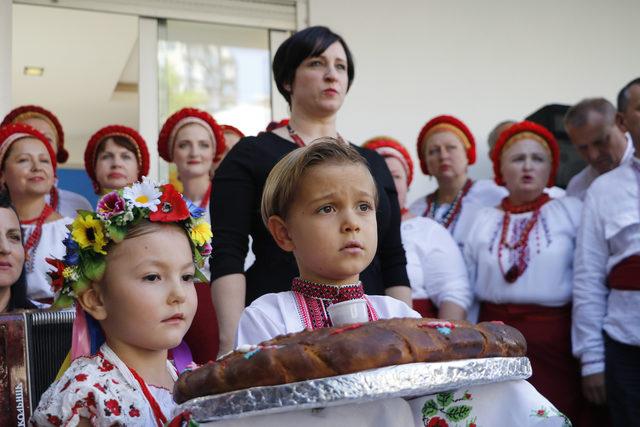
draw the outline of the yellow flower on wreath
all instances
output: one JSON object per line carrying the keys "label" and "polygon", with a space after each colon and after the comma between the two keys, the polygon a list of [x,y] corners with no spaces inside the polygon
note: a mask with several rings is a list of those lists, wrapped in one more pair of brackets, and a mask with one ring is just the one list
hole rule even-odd
{"label": "yellow flower on wreath", "polygon": [[102,255],[106,255],[104,248],[108,242],[105,231],[101,222],[90,214],[83,215],[79,214],[72,224],[72,229],[71,233],[74,240],[77,242],[81,249],[92,247],[93,251]]}
{"label": "yellow flower on wreath", "polygon": [[201,246],[208,242],[212,238],[212,234],[210,225],[204,220],[199,220],[190,228],[190,235],[191,239],[197,246]]}

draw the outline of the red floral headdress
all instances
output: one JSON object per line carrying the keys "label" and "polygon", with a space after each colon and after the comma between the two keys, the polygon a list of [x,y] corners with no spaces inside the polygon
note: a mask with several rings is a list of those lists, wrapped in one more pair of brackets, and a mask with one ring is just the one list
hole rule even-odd
{"label": "red floral headdress", "polygon": [[225,124],[219,126],[221,127],[223,133],[225,132],[229,132],[233,133],[239,137],[244,139],[245,135],[245,134],[237,128],[231,125]]}
{"label": "red floral headdress", "polygon": [[492,157],[495,182],[499,185],[505,185],[501,172],[501,154],[504,149],[514,142],[522,139],[529,138],[533,139],[545,145],[551,153],[551,169],[547,187],[552,187],[555,182],[555,178],[559,165],[559,149],[558,144],[553,134],[544,127],[528,120],[512,125],[501,133],[492,152]]}
{"label": "red floral headdress", "polygon": [[28,125],[20,123],[14,123],[0,127],[0,165],[2,164],[11,145],[18,140],[25,137],[32,137],[37,139],[44,144],[50,157],[55,175],[57,166],[56,155],[48,139],[40,132]]}
{"label": "red floral headdress", "polygon": [[56,116],[50,111],[35,105],[26,105],[15,108],[7,114],[0,125],[3,126],[12,123],[19,123],[29,118],[35,117],[43,119],[53,127],[57,135],[56,141],[57,149],[57,156],[56,154],[57,163],[65,163],[67,160],[69,155],[68,151],[64,148],[64,133],[61,124]]}
{"label": "red floral headdress", "polygon": [[138,181],[144,176],[148,175],[150,162],[148,148],[142,136],[135,130],[129,127],[120,125],[111,125],[102,128],[92,135],[87,144],[84,154],[84,159],[85,169],[92,181],[95,192],[98,194],[102,191],[97,181],[95,172],[96,152],[101,142],[112,136],[121,136],[126,138],[135,146],[137,150],[135,154],[138,162]]}
{"label": "red floral headdress", "polygon": [[225,150],[225,142],[223,132],[221,127],[210,114],[205,111],[193,108],[183,108],[172,115],[166,120],[160,132],[158,140],[158,148],[159,154],[166,162],[172,162],[175,138],[179,130],[187,124],[196,123],[203,125],[211,134],[215,147],[214,163],[219,160]]}
{"label": "red floral headdress", "polygon": [[271,121],[267,126],[265,130],[266,132],[270,132],[278,128],[286,126],[289,124],[289,118],[285,118],[278,121]]}
{"label": "red floral headdress", "polygon": [[398,141],[390,137],[384,136],[378,136],[380,137],[371,138],[363,144],[363,147],[373,150],[377,152],[384,157],[392,157],[398,159],[404,167],[407,177],[407,186],[410,186],[413,178],[413,162],[409,153],[403,145]]}
{"label": "red floral headdress", "polygon": [[421,169],[425,175],[430,175],[427,167],[426,158],[424,153],[427,140],[433,134],[443,131],[450,131],[457,135],[462,142],[465,148],[469,165],[475,164],[476,156],[475,140],[469,128],[460,120],[455,117],[447,115],[441,115],[435,117],[424,125],[419,134],[417,141],[417,146],[418,156],[420,160]]}

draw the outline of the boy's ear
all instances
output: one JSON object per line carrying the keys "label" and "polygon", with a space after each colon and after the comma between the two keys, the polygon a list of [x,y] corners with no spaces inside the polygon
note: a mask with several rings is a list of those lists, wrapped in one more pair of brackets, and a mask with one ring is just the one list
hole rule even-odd
{"label": "boy's ear", "polygon": [[268,220],[267,226],[272,236],[278,245],[281,249],[288,252],[292,252],[295,247],[293,242],[289,234],[285,221],[280,217],[276,215],[272,215]]}
{"label": "boy's ear", "polygon": [[620,130],[624,133],[628,132],[628,128],[627,127],[624,120],[624,116],[619,112],[617,112],[616,115],[615,120],[616,124]]}
{"label": "boy's ear", "polygon": [[106,319],[107,315],[106,309],[105,309],[102,296],[98,288],[98,283],[92,282],[88,289],[77,297],[77,301],[85,311],[91,315],[95,320],[102,320]]}

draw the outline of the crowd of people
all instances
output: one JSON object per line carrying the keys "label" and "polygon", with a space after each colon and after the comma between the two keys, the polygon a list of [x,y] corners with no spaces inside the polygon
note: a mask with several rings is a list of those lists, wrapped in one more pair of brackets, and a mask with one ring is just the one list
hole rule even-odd
{"label": "crowd of people", "polygon": [[[165,363],[169,349],[176,363],[185,348],[190,359],[202,364],[243,344],[257,344],[278,334],[332,326],[327,307],[347,299],[366,298],[370,320],[393,317],[426,317],[474,321],[501,321],[517,328],[526,337],[533,375],[528,381],[576,426],[638,424],[640,413],[640,159],[640,77],[621,88],[616,106],[603,98],[588,98],[571,107],[563,120],[568,136],[587,167],[571,179],[565,191],[554,183],[560,164],[559,145],[551,131],[531,121],[500,121],[488,138],[494,178],[472,181],[468,172],[476,160],[476,140],[471,129],[457,117],[439,114],[416,131],[420,172],[437,180],[437,190],[408,204],[407,193],[417,174],[406,144],[382,135],[357,145],[343,139],[335,123],[354,78],[354,61],[345,40],[325,27],[310,27],[291,36],[279,47],[272,62],[277,88],[290,106],[290,117],[251,137],[230,125],[219,125],[208,112],[184,107],[166,119],[158,136],[159,157],[176,166],[184,198],[170,185],[158,186],[148,181],[149,151],[139,132],[123,125],[106,126],[91,136],[84,151],[84,167],[100,200],[94,208],[84,197],[57,187],[56,168],[67,160],[63,128],[55,114],[39,106],[21,106],[8,113],[0,128],[0,312],[76,304],[74,334],[81,329],[90,336],[88,348],[72,348],[73,364],[44,396],[33,422],[37,424],[118,422],[121,413],[166,423],[172,405],[169,393],[177,371]],[[98,389],[106,387],[105,362],[118,367],[122,389],[113,386],[109,394],[119,406],[96,409],[92,390],[76,388],[72,397],[66,395],[68,384],[86,373]],[[78,358],[98,354],[97,359]]]}

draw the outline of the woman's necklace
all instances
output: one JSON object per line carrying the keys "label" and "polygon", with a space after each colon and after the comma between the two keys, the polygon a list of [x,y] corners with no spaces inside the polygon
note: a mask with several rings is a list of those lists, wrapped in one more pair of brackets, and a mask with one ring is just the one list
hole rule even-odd
{"label": "woman's necklace", "polygon": [[[303,140],[289,124],[286,125],[288,131],[291,138],[296,144],[299,147],[303,147],[306,145]],[[344,140],[339,133],[336,133],[337,137],[339,141],[344,143],[345,141]]]}
{"label": "woman's necklace", "polygon": [[35,224],[35,227],[24,246],[26,261],[26,269],[28,273],[33,272],[34,264],[34,256],[41,239],[43,225],[46,220],[55,210],[49,205],[45,203],[43,210],[37,218],[29,220],[21,221],[21,225],[28,225]]}
{"label": "woman's necklace", "polygon": [[212,189],[212,182],[210,182],[206,192],[205,193],[199,205],[200,208],[205,209],[206,209],[209,203],[209,201]]}
{"label": "woman's necklace", "polygon": [[461,190],[459,190],[444,216],[440,219],[436,219],[436,213],[439,205],[437,202],[437,190],[426,196],[427,206],[422,216],[424,217],[428,217],[435,220],[446,228],[448,229],[458,216],[461,210],[463,198],[468,194],[474,182],[468,178]]}
{"label": "woman's necklace", "polygon": [[[497,253],[500,270],[507,283],[512,284],[523,274],[527,267],[526,257],[527,253],[529,236],[533,228],[536,224],[540,215],[541,207],[551,199],[545,192],[531,203],[518,206],[514,206],[507,197],[502,200],[501,205],[504,212],[503,219],[502,230]],[[520,236],[515,243],[511,243],[507,242],[507,237],[510,221],[511,214],[525,213],[526,212],[533,212],[532,216],[525,225]],[[504,246],[511,251],[516,251],[516,262],[505,272],[502,265],[502,250]]]}

